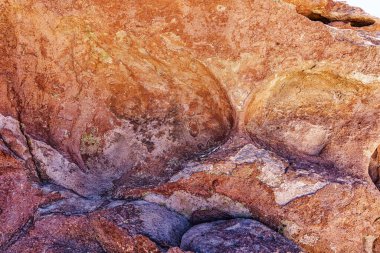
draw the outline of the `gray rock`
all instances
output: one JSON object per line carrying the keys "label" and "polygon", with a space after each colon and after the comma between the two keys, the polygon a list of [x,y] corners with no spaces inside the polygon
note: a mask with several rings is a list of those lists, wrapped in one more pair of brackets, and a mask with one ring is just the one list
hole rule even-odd
{"label": "gray rock", "polygon": [[185,233],[182,239],[181,245],[181,249],[193,251],[197,253],[254,253],[258,252],[263,253],[271,253],[275,252],[280,253],[285,253],[302,252],[301,249],[292,242],[281,235],[258,222],[250,219],[234,219],[232,220],[223,220],[202,224],[195,226]]}
{"label": "gray rock", "polygon": [[190,228],[190,224],[187,219],[183,216],[162,206],[144,201],[139,201],[127,202],[119,201],[111,204],[104,210],[99,213],[102,217],[107,219],[117,224],[130,235],[142,234],[148,237],[155,242],[164,247],[175,246],[179,246],[181,241],[182,235]]}

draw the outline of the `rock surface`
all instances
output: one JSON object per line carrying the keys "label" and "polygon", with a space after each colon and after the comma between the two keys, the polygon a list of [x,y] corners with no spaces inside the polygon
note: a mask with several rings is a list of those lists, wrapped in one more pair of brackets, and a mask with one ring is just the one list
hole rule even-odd
{"label": "rock surface", "polygon": [[93,219],[99,220],[99,222],[112,222],[119,225],[123,229],[130,235],[133,236],[140,234],[146,235],[155,242],[164,247],[176,246],[180,244],[182,235],[190,228],[190,225],[186,218],[161,206],[143,201],[134,201],[136,202],[124,203],[113,202],[103,210],[95,212]]}
{"label": "rock surface", "polygon": [[[203,252],[212,241],[198,238],[196,245],[179,248],[182,235],[193,225],[212,222],[234,218],[251,218],[282,234],[305,252],[380,252],[380,133],[380,20],[346,4],[329,0],[243,0],[193,1],[189,0],[129,1],[77,0],[61,1],[33,0],[0,0],[0,222],[0,252],[181,252],[188,249]],[[265,241],[261,247],[277,249],[277,243]],[[248,244],[260,237],[258,231],[246,238]],[[231,251],[232,238],[224,244],[226,252]],[[223,238],[229,233],[217,230]]]}
{"label": "rock surface", "polygon": [[167,249],[171,246],[179,246],[182,235],[189,227],[188,221],[182,216],[163,207],[142,201],[138,201],[126,203],[122,201],[116,201],[104,207],[102,210],[95,210],[86,214],[73,214],[69,215],[57,212],[45,213],[36,217],[36,219],[31,227],[20,234],[17,241],[12,245],[6,248],[5,252],[115,252],[119,253],[132,252],[155,252],[159,253],[163,249]]}
{"label": "rock surface", "polygon": [[283,253],[299,253],[301,251],[296,245],[279,234],[266,227],[258,222],[247,219],[235,219],[231,220],[222,220],[195,226],[192,228],[182,237],[181,248],[200,253],[214,253],[223,252],[228,253],[232,252],[247,253],[255,252],[270,253],[276,252]]}
{"label": "rock surface", "polygon": [[21,164],[9,154],[1,150],[3,147],[0,140],[0,220],[1,224],[0,231],[0,250],[1,252],[3,247],[12,241],[17,233],[25,226],[29,224],[33,221],[33,217],[38,207],[48,200],[48,196],[44,195],[41,190],[31,184]]}
{"label": "rock surface", "polygon": [[284,0],[287,2],[295,5],[298,13],[303,15],[314,21],[319,21],[329,25],[336,26],[343,28],[363,30],[371,31],[375,31],[379,29],[379,18],[371,16],[366,13],[361,9],[357,7],[353,7],[348,5],[344,2],[336,2],[332,0],[308,0],[304,1],[296,0]]}
{"label": "rock surface", "polygon": [[250,143],[246,144],[247,139],[235,137],[223,147],[208,157],[196,162],[189,162],[183,171],[172,177],[169,183],[151,189],[127,190],[119,192],[119,197],[142,197],[148,201],[164,205],[194,220],[202,213],[204,218],[202,222],[207,222],[207,215],[213,214],[211,221],[216,217],[224,219],[220,214],[238,217],[255,218],[277,231],[282,231],[285,236],[291,239],[308,252],[329,252],[335,249],[339,252],[350,251],[354,244],[358,252],[365,252],[368,248],[373,246],[374,239],[380,237],[380,225],[378,221],[380,210],[377,200],[379,196],[379,191],[373,184],[364,179],[360,179],[338,173],[332,174],[331,168],[311,163],[293,163],[267,150],[258,147]]}

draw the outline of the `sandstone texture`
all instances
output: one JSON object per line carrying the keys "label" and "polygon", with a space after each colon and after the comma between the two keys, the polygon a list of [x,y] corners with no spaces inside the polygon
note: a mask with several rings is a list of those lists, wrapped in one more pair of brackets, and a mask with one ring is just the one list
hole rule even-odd
{"label": "sandstone texture", "polygon": [[183,0],[133,1],[74,0],[62,1],[34,0],[0,0],[0,223],[0,252],[108,252],[170,252],[331,252],[380,253],[380,20],[344,3],[330,0],[219,0],[205,1]]}

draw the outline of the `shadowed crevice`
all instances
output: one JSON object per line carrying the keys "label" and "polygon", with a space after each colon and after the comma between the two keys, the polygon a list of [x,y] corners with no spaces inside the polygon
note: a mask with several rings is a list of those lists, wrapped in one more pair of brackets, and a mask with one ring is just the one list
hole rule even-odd
{"label": "shadowed crevice", "polygon": [[333,18],[327,17],[317,13],[312,12],[311,14],[305,15],[301,13],[299,14],[303,15],[312,21],[316,21],[321,22],[327,25],[328,25],[333,22],[341,22],[349,24],[352,27],[365,27],[373,25],[376,23],[375,20],[369,19],[359,19],[349,18],[345,19]]}
{"label": "shadowed crevice", "polygon": [[370,160],[369,167],[368,171],[371,178],[374,183],[377,187],[378,188],[380,188],[380,173],[379,175],[380,169],[380,146],[378,146],[373,153]]}

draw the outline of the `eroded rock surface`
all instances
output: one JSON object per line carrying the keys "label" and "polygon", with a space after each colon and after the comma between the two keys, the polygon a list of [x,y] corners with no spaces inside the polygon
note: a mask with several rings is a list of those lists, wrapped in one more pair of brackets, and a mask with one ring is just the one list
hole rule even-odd
{"label": "eroded rock surface", "polygon": [[259,222],[247,219],[235,219],[231,220],[224,220],[207,223],[195,226],[184,235],[181,244],[182,248],[201,253],[236,252],[246,253],[257,252],[270,253],[274,252],[289,253],[293,252],[296,253],[302,252],[295,244],[279,234],[259,223]]}
{"label": "eroded rock surface", "polygon": [[[88,2],[78,6],[62,3],[46,4],[36,1],[20,4],[16,1],[5,8],[13,28],[10,32],[19,41],[14,47],[14,64],[17,68],[17,77],[20,82],[13,82],[10,88],[16,97],[20,118],[25,126],[25,131],[59,151],[69,161],[59,165],[59,169],[49,167],[45,168],[47,178],[62,181],[69,173],[63,170],[70,170],[73,174],[69,180],[73,181],[86,171],[95,176],[87,179],[94,185],[101,183],[97,190],[90,189],[95,195],[111,189],[115,184],[142,185],[160,182],[176,170],[180,160],[195,153],[204,151],[220,142],[228,135],[233,123],[233,112],[227,96],[216,77],[200,62],[186,51],[172,49],[160,35],[146,41],[143,36],[121,26],[102,14],[104,2]],[[125,20],[133,19],[129,2],[120,12],[126,13]],[[46,17],[49,21],[46,26],[41,24]],[[99,16],[99,20],[93,20],[93,15]]]}
{"label": "eroded rock surface", "polygon": [[21,229],[29,224],[33,221],[34,214],[39,206],[48,200],[48,196],[44,195],[41,190],[30,182],[24,169],[21,163],[19,162],[8,153],[1,150],[3,147],[0,140],[0,182],[1,180],[0,189],[0,220],[1,224],[0,231],[0,252],[9,243],[13,240],[19,231]]}
{"label": "eroded rock surface", "polygon": [[305,16],[314,21],[319,21],[333,26],[337,26],[343,28],[355,29],[371,31],[375,30],[376,31],[379,27],[379,18],[374,17],[369,15],[359,8],[351,6],[342,1],[343,2],[336,2],[332,0],[308,0],[304,1],[294,0],[284,0],[287,2],[295,5],[297,12]]}
{"label": "eroded rock surface", "polygon": [[[282,234],[305,252],[379,252],[380,240],[379,146],[380,138],[380,21],[357,8],[333,0],[299,1],[295,0],[143,1],[88,0],[80,1],[0,0],[0,222],[0,252],[181,252],[188,249],[203,252],[210,241],[205,240],[188,248],[179,248],[184,233],[194,225],[234,218],[252,219],[248,224],[258,224],[254,220]],[[261,235],[254,228],[246,238],[248,245]],[[232,238],[225,242],[223,251],[233,252]],[[267,241],[262,246],[267,249],[277,249],[278,244]],[[223,237],[229,238],[227,232],[216,230]]]}
{"label": "eroded rock surface", "polygon": [[189,229],[189,222],[182,216],[176,213],[158,205],[141,201],[126,203],[122,201],[116,201],[101,208],[101,210],[82,210],[82,213],[72,214],[57,211],[48,213],[46,212],[40,212],[33,225],[27,230],[20,234],[18,240],[13,244],[6,248],[5,252],[121,252],[157,252],[172,247],[179,246],[182,235]]}
{"label": "eroded rock surface", "polygon": [[371,157],[371,159],[369,165],[369,174],[372,180],[377,186],[379,189],[380,187],[380,146],[378,147],[377,147]]}
{"label": "eroded rock surface", "polygon": [[190,225],[186,218],[172,211],[167,210],[165,207],[143,201],[137,201],[128,203],[118,202],[114,202],[101,211],[95,212],[93,219],[99,220],[99,222],[111,221],[119,225],[122,229],[126,230],[129,235],[135,235],[142,234],[147,236],[155,242],[164,247],[174,246],[178,246],[180,243],[182,235],[190,228]]}
{"label": "eroded rock surface", "polygon": [[372,183],[342,174],[331,174],[330,168],[311,163],[292,163],[274,153],[251,144],[243,144],[248,140],[235,137],[232,141],[206,159],[196,163],[192,162],[181,172],[173,177],[170,183],[152,189],[128,190],[119,192],[119,196],[123,196],[127,198],[140,196],[149,201],[159,203],[177,211],[192,219],[202,212],[204,217],[211,213],[223,220],[222,214],[237,217],[255,218],[277,231],[282,231],[286,237],[291,239],[308,252],[328,252],[334,249],[342,252],[351,250],[353,246],[357,247],[357,252],[363,252],[374,245],[374,239],[380,236],[380,225],[377,221],[380,208],[376,201],[379,196],[379,191]]}

